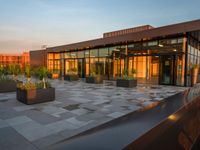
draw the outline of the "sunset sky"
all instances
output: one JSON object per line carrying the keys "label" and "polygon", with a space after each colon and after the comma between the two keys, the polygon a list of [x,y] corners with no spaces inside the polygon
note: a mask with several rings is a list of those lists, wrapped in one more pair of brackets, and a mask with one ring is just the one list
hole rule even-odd
{"label": "sunset sky", "polygon": [[128,28],[140,25],[149,24],[155,26],[160,26],[175,23],[193,20],[200,19],[200,0],[191,0],[193,1],[185,0],[0,0],[0,53],[16,53],[24,51],[40,49],[42,45],[47,45],[48,47],[66,44],[97,38],[101,38],[104,32]]}

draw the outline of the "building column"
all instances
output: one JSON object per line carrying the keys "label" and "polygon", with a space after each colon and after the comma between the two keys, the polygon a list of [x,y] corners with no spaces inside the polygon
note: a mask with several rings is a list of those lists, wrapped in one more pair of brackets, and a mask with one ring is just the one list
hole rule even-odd
{"label": "building column", "polygon": [[65,72],[64,74],[65,69],[64,58],[65,58],[64,54],[66,53],[61,53],[60,56],[60,68],[61,70],[60,71],[61,79],[65,78],[64,77],[64,76]]}
{"label": "building column", "polygon": [[128,45],[126,45],[125,50],[125,56],[124,61],[125,65],[124,66],[124,70],[127,70],[128,72]]}

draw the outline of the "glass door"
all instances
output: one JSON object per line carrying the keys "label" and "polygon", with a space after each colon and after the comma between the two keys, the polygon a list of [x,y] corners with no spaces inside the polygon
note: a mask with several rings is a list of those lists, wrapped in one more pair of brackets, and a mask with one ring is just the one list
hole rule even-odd
{"label": "glass door", "polygon": [[83,58],[79,59],[78,60],[78,74],[79,78],[85,78],[85,59]]}
{"label": "glass door", "polygon": [[174,66],[174,60],[173,56],[161,56],[160,59],[160,84],[171,85],[175,84],[173,83],[174,77],[174,70],[173,72]]}

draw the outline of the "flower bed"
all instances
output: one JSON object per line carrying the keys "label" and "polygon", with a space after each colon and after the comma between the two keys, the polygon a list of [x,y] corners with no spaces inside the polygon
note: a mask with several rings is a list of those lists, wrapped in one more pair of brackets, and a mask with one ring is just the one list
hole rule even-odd
{"label": "flower bed", "polygon": [[55,88],[52,88],[49,83],[46,83],[46,88],[43,88],[43,83],[41,82],[39,83],[29,83],[21,84],[21,83],[17,85],[17,92],[16,96],[17,100],[26,104],[34,104],[38,103],[47,102],[55,100]]}
{"label": "flower bed", "polygon": [[65,75],[64,78],[64,80],[72,81],[76,81],[80,79],[79,78],[78,75],[74,74],[68,74],[70,75]]}
{"label": "flower bed", "polygon": [[86,77],[86,83],[100,84],[104,83],[103,82],[103,77],[98,75],[96,76],[90,76]]}

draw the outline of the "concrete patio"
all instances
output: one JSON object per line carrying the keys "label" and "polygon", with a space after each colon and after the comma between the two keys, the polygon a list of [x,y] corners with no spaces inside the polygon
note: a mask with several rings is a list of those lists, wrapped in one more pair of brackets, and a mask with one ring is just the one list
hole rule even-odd
{"label": "concrete patio", "polygon": [[71,82],[56,80],[52,80],[52,84],[56,89],[56,101],[41,104],[31,105],[26,105],[21,103],[16,100],[16,93],[0,93],[0,149],[28,150],[43,149],[47,148],[55,143],[71,137],[84,131],[129,113],[146,107],[151,104],[159,102],[168,97],[185,90],[186,88],[182,87],[178,87],[155,85],[139,85],[135,88],[123,88],[114,86],[112,82],[107,82],[102,85],[88,84],[81,81]]}

